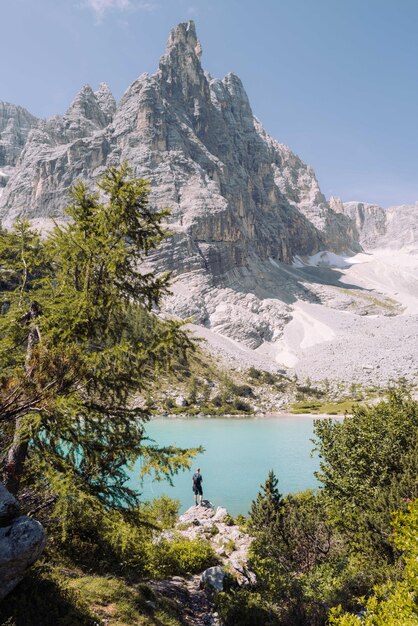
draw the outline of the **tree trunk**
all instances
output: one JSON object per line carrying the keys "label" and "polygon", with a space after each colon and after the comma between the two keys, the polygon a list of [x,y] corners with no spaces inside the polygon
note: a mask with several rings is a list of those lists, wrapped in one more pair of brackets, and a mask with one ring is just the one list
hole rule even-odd
{"label": "tree trunk", "polygon": [[[4,483],[9,492],[16,496],[19,489],[20,482],[24,469],[24,464],[27,458],[29,443],[27,434],[22,429],[25,416],[20,416],[16,418],[14,432],[13,441],[8,452],[4,475]],[[34,346],[40,341],[40,334],[35,322],[40,314],[40,308],[38,302],[32,302],[29,310],[24,319],[30,326],[28,337],[25,364],[26,376],[30,379],[33,371],[33,367],[31,363]]]}
{"label": "tree trunk", "polygon": [[16,495],[19,489],[20,481],[23,474],[25,459],[26,461],[28,450],[28,442],[27,437],[22,437],[21,429],[22,427],[23,417],[16,418],[13,441],[8,453],[7,458],[4,475],[4,482],[8,491],[14,495]]}

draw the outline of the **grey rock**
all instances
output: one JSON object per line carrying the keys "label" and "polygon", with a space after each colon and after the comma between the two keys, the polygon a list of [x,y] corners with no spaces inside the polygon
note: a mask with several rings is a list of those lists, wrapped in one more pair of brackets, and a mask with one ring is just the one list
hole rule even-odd
{"label": "grey rock", "polygon": [[405,248],[412,252],[418,252],[418,204],[394,206],[385,209],[375,204],[360,202],[343,202],[338,198],[330,198],[330,204],[336,212],[341,212],[351,220],[358,240],[362,247],[369,250],[380,248],[398,249]]}
{"label": "grey rock", "polygon": [[30,132],[38,123],[38,119],[32,115],[25,109],[19,106],[4,102],[0,102],[0,169],[7,166],[14,167],[27,140]]}
{"label": "grey rock", "polygon": [[228,514],[226,508],[222,507],[217,507],[216,511],[212,519],[213,519],[214,522],[222,522],[227,518]]}
{"label": "grey rock", "polygon": [[4,487],[0,485],[0,519],[4,522],[8,521],[8,525],[0,527],[0,600],[4,598],[23,578],[27,570],[40,556],[45,546],[46,540],[45,531],[40,523],[26,516],[15,517],[18,507],[16,500]]}
{"label": "grey rock", "polygon": [[146,600],[145,603],[145,604],[150,610],[154,611],[158,608],[157,607],[156,603],[150,600]]}
{"label": "grey rock", "polygon": [[226,573],[224,569],[220,566],[216,566],[206,569],[202,574],[200,580],[200,584],[201,588],[205,588],[219,592],[224,590],[224,581]]}
{"label": "grey rock", "polygon": [[[184,513],[179,517],[178,524],[182,525],[189,524],[197,526],[204,524],[213,518],[215,512],[214,508],[208,500],[204,500],[203,505],[197,506],[192,506]],[[198,524],[194,523],[198,521]]]}
{"label": "grey rock", "polygon": [[12,494],[11,495],[1,482],[0,485],[0,526],[6,525],[13,519],[18,515],[19,510],[19,506],[17,501]]}
{"label": "grey rock", "polygon": [[106,122],[110,123],[111,122],[116,111],[116,102],[114,97],[109,87],[106,83],[101,83],[98,90],[94,93],[95,97],[104,116]]}

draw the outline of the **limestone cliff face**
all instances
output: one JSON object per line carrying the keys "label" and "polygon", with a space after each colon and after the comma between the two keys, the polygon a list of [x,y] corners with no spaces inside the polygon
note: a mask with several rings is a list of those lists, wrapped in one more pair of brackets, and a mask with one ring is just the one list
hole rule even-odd
{"label": "limestone cliff face", "polygon": [[405,249],[411,252],[418,252],[418,204],[396,206],[385,209],[375,204],[359,202],[343,202],[338,198],[330,198],[330,204],[336,212],[340,212],[347,216],[352,222],[354,235],[365,249],[387,248],[398,249]]}
{"label": "limestone cliff face", "polygon": [[23,108],[9,103],[0,102],[0,195],[14,171],[16,164],[29,135],[31,129],[37,124],[38,120]]}
{"label": "limestone cliff face", "polygon": [[24,216],[30,219],[35,219],[60,216],[68,200],[67,195],[68,189],[78,176],[89,178],[97,164],[103,164],[110,150],[105,131],[116,107],[115,102],[107,86],[102,85],[95,94],[89,86],[83,87],[64,116],[56,116],[45,121],[40,119],[33,127],[0,200],[0,210],[4,216],[4,222],[7,226],[18,217]]}
{"label": "limestone cliff face", "polygon": [[174,233],[149,261],[155,269],[172,271],[176,279],[173,296],[165,303],[170,312],[184,317],[193,316],[196,321],[253,347],[278,338],[291,312],[290,304],[297,299],[318,299],[304,280],[290,280],[285,264],[291,263],[296,254],[303,257],[324,249],[340,252],[359,249],[354,222],[341,211],[334,211],[322,194],[313,171],[285,146],[272,139],[254,116],[242,83],[236,75],[229,74],[221,80],[213,78],[201,68],[201,50],[193,22],[178,25],[172,32],[156,73],[141,75],[127,90],[117,106],[108,88],[103,84],[96,93],[88,86],[84,87],[64,115],[37,122],[31,130],[0,200],[0,217],[4,225],[9,225],[19,216],[26,216],[42,228],[48,218],[62,216],[70,186],[79,176],[93,183],[108,166],[128,161],[136,175],[149,178],[152,183],[152,202],[155,207],[171,207],[170,230]]}

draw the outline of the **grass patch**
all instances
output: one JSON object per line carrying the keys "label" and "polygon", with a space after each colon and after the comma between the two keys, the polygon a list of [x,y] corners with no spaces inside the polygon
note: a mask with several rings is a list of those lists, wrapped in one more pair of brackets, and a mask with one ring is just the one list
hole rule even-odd
{"label": "grass patch", "polygon": [[178,618],[177,611],[168,601],[157,596],[145,583],[133,586],[127,585],[123,580],[109,577],[86,576],[81,578],[77,578],[70,581],[70,586],[77,594],[81,601],[94,610],[101,620],[113,626],[128,626],[132,625],[145,626],[178,626],[182,623]]}
{"label": "grass patch", "polygon": [[2,601],[0,609],[0,624],[10,626],[96,626],[103,624],[114,626],[182,626],[181,607],[177,606],[173,601],[156,594],[146,583],[128,584],[122,579],[109,576],[86,576],[75,570],[48,567],[44,565],[33,567],[28,576]]}
{"label": "grass patch", "polygon": [[53,569],[43,565],[36,565],[17,587],[2,601],[0,609],[0,624],[10,626],[95,626],[98,622],[98,616],[91,606],[85,603],[71,587],[66,577]]}
{"label": "grass patch", "polygon": [[291,405],[290,413],[295,414],[302,414],[306,413],[315,414],[323,414],[334,415],[345,414],[346,412],[351,413],[353,405],[358,405],[360,401],[352,399],[342,399],[332,402],[330,401],[322,403],[318,401],[307,401],[297,402]]}

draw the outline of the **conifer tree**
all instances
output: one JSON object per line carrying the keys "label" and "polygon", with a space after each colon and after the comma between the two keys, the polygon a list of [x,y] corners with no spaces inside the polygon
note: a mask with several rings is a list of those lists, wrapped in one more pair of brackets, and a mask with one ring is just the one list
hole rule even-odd
{"label": "conifer tree", "polygon": [[136,502],[137,493],[126,486],[127,469],[141,456],[144,473],[152,468],[160,475],[169,476],[189,464],[193,452],[171,447],[160,448],[146,439],[144,425],[148,417],[145,411],[132,402],[134,395],[146,388],[152,378],[174,358],[184,354],[193,346],[178,322],[158,320],[151,312],[167,291],[169,276],[142,271],[139,263],[167,236],[162,224],[169,212],[152,210],[149,206],[149,183],[141,179],[129,179],[130,169],[124,165],[119,168],[110,168],[98,183],[99,192],[91,193],[81,181],[74,186],[67,214],[71,220],[59,226],[44,240],[24,222],[18,222],[12,232],[0,231],[0,366],[0,433],[6,452],[0,459],[6,484],[15,493],[28,482],[68,506],[75,494],[83,492],[108,505],[119,507]]}
{"label": "conifer tree", "polygon": [[253,531],[260,532],[271,530],[279,524],[283,510],[283,500],[281,495],[278,490],[278,480],[273,470],[269,470],[267,479],[263,485],[261,485],[261,490],[258,494],[256,500],[252,502],[250,513],[250,525]]}

